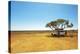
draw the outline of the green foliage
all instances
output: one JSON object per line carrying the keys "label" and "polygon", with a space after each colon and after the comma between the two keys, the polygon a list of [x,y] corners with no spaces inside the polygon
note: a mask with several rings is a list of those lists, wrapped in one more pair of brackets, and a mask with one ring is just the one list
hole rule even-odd
{"label": "green foliage", "polygon": [[56,29],[62,29],[70,27],[74,27],[73,26],[72,22],[71,25],[68,20],[62,19],[58,19],[54,21],[52,21],[46,24],[46,27],[50,27],[51,29],[55,28]]}

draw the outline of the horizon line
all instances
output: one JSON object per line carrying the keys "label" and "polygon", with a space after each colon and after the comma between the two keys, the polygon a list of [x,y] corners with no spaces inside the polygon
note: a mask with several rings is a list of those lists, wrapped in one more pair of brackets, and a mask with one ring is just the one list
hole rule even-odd
{"label": "horizon line", "polygon": [[[54,30],[7,30],[10,31],[56,31]],[[77,29],[72,29],[75,30],[79,30]],[[69,31],[68,29],[67,31]]]}

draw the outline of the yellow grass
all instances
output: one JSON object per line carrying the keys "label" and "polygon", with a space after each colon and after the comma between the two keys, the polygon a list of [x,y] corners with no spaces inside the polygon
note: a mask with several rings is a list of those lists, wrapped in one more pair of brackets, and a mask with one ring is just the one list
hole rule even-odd
{"label": "yellow grass", "polygon": [[[78,46],[76,45],[78,44],[77,41],[77,33],[73,34],[75,36],[71,37],[70,36],[66,37],[51,37],[50,32],[11,32],[11,42],[10,46],[11,50],[11,53],[26,52],[30,52],[41,51],[48,51],[61,50],[75,49],[77,49]],[[68,35],[69,35],[69,34],[68,33]]]}

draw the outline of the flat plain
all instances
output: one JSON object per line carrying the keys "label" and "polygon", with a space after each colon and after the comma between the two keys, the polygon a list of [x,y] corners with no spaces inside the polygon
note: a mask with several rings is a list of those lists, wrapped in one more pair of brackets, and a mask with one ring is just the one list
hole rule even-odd
{"label": "flat plain", "polygon": [[[60,50],[64,50],[77,49],[78,47],[78,34],[77,36],[78,32],[76,31],[68,31],[66,36],[64,37],[58,37],[54,36],[56,37],[51,36],[51,31],[11,31],[10,34],[9,39],[10,37],[9,42],[10,42],[9,45],[9,50],[11,53],[26,52],[35,52],[39,51],[37,52],[42,51],[51,51]],[[72,34],[69,33],[73,32],[72,33]]]}

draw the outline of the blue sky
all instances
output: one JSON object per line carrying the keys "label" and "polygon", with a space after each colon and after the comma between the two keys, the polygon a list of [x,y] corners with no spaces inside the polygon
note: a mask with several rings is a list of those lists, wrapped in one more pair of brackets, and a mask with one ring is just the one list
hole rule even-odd
{"label": "blue sky", "polygon": [[77,17],[78,13],[78,6],[77,5],[63,4],[48,3],[41,3],[37,2],[39,3],[33,2],[28,2],[16,1],[12,1],[11,4],[11,30],[47,30],[50,28],[46,28],[45,25],[49,22],[54,20],[59,19],[59,18],[68,20],[74,24],[73,28],[77,28],[78,26],[78,21],[77,23],[78,19],[78,15]]}

